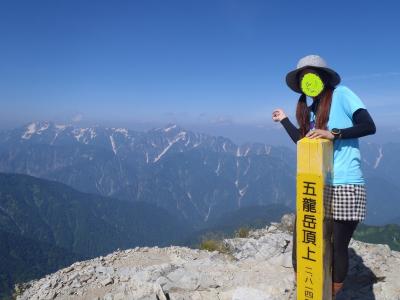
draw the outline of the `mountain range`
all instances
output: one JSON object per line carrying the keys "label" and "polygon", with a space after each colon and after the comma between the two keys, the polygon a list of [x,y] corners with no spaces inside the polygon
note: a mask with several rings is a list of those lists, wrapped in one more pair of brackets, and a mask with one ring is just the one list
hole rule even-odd
{"label": "mountain range", "polygon": [[[173,124],[143,132],[134,131],[122,128],[106,128],[100,127],[82,128],[45,122],[34,122],[20,128],[0,132],[0,210],[0,291],[9,291],[14,283],[36,278],[79,260],[105,254],[120,248],[124,249],[137,246],[161,246],[171,244],[187,246],[198,245],[202,237],[210,233],[230,234],[239,227],[259,228],[294,209],[296,153],[289,148],[256,143],[236,144],[224,137],[191,132]],[[399,145],[395,143],[385,144],[361,143],[364,173],[366,178],[368,199],[367,220],[370,224],[400,223],[399,203],[400,188],[395,172],[400,161],[397,157]],[[398,248],[398,228],[395,224],[383,228],[361,225],[355,235],[362,240],[384,242]]]}
{"label": "mountain range", "polygon": [[0,292],[11,288],[13,283],[41,276],[77,260],[106,254],[119,248],[122,249],[139,246],[164,246],[176,243],[193,231],[190,225],[185,220],[174,217],[165,210],[150,203],[121,201],[97,195],[79,192],[61,183],[19,174],[8,174],[0,173]]}
{"label": "mountain range", "polygon": [[[141,201],[154,204],[169,211],[172,215],[186,219],[197,229],[205,228],[223,214],[246,206],[278,204],[294,208],[295,202],[295,184],[296,152],[289,148],[258,143],[248,143],[237,145],[227,138],[189,131],[176,124],[171,124],[146,131],[136,131],[123,128],[108,128],[97,126],[82,128],[42,121],[31,123],[21,127],[0,132],[0,172],[28,174],[39,178],[54,180],[68,185],[80,191],[132,202]],[[399,208],[400,184],[397,178],[396,170],[400,165],[400,160],[397,154],[400,149],[400,143],[375,144],[370,142],[365,143],[361,140],[362,166],[367,185],[367,223],[373,225],[382,225],[400,218]]]}
{"label": "mountain range", "polygon": [[167,210],[174,215],[182,217],[191,222],[197,228],[205,227],[210,220],[217,219],[223,213],[247,206],[277,203],[293,207],[295,191],[294,179],[295,165],[295,153],[286,148],[257,143],[237,146],[227,138],[210,136],[202,133],[195,133],[185,130],[174,124],[169,124],[163,128],[156,128],[143,133],[121,128],[78,128],[46,122],[36,122],[14,130],[4,131],[0,134],[0,171],[8,173],[20,173],[64,183],[82,192],[92,193],[133,202],[140,201],[152,203]]}

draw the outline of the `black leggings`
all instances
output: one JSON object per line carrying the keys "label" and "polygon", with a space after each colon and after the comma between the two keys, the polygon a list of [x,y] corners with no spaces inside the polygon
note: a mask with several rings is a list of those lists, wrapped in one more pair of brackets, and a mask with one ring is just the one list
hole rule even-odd
{"label": "black leggings", "polygon": [[[333,220],[333,238],[332,273],[333,271],[332,278],[333,282],[339,283],[343,282],[347,274],[348,270],[348,246],[351,238],[357,226],[359,221],[351,221]],[[297,271],[296,260],[296,217],[295,222],[293,235],[292,262],[293,267],[295,271]]]}

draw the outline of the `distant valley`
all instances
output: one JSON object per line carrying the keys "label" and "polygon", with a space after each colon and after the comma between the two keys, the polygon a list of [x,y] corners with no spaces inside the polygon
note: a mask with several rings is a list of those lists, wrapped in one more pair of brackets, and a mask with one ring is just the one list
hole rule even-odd
{"label": "distant valley", "polygon": [[[22,127],[0,133],[0,172],[28,174],[40,178],[59,181],[81,191],[133,202],[140,201],[151,203],[189,221],[197,229],[205,228],[223,214],[246,206],[278,204],[294,208],[295,202],[295,173],[296,155],[294,151],[288,148],[258,143],[249,143],[237,145],[227,138],[189,131],[176,124],[168,124],[164,127],[154,128],[145,132],[135,131],[122,128],[108,128],[100,127],[76,128],[71,125],[61,125],[49,122],[34,122]],[[400,143],[374,144],[361,141],[362,167],[366,178],[368,210],[366,223],[377,225],[385,224],[399,218],[400,183],[395,172],[400,163],[397,153],[400,149]]]}
{"label": "distant valley", "polygon": [[193,228],[185,220],[174,217],[165,210],[150,203],[121,201],[96,195],[79,192],[61,183],[36,178],[26,175],[0,173],[0,291],[9,290],[13,283],[34,278],[56,270],[75,261],[106,254],[119,248],[124,249],[139,246],[164,246],[176,244],[185,236],[192,232]]}
{"label": "distant valley", "polygon": [[10,173],[19,173],[62,182],[80,191],[102,195],[133,202],[142,201],[155,204],[173,214],[184,218],[200,229],[227,211],[233,211],[244,206],[278,204],[294,207],[295,185],[295,153],[287,148],[255,143],[238,146],[226,138],[210,136],[185,130],[174,124],[144,132],[136,132],[121,128],[77,128],[45,122],[36,122],[14,130],[2,132],[0,136],[0,171]]}

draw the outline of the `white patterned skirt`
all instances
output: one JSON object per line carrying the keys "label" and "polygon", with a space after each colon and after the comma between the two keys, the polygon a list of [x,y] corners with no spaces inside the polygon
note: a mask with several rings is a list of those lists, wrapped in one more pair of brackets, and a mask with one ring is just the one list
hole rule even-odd
{"label": "white patterned skirt", "polygon": [[325,191],[326,199],[325,204],[327,205],[325,211],[330,214],[334,220],[357,220],[361,222],[365,219],[366,213],[366,190],[364,184],[345,184],[343,185],[325,185]]}

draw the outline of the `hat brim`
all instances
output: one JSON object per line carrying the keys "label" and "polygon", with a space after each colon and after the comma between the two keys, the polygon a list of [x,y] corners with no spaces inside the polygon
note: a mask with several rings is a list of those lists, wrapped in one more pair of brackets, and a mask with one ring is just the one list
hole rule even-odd
{"label": "hat brim", "polygon": [[333,87],[334,87],[340,83],[341,79],[338,73],[333,70],[329,68],[312,66],[304,66],[300,68],[289,72],[286,76],[286,82],[289,87],[294,91],[298,93],[302,93],[298,80],[298,74],[303,70],[308,68],[310,69],[321,70],[325,72],[328,76],[329,84]]}

